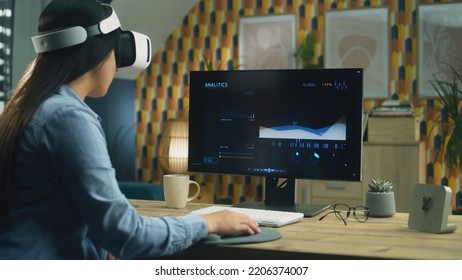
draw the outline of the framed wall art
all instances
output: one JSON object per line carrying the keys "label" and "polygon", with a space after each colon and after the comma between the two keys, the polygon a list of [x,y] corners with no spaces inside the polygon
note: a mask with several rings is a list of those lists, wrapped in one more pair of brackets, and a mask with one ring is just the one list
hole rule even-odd
{"label": "framed wall art", "polygon": [[422,97],[433,97],[437,95],[431,84],[431,80],[452,80],[453,76],[450,66],[458,70],[462,69],[462,16],[462,3],[449,3],[443,4],[422,5],[418,7],[418,94]]}
{"label": "framed wall art", "polygon": [[344,10],[326,11],[325,16],[325,29],[324,40],[325,44],[324,55],[324,66],[327,68],[364,68],[364,98],[388,98],[389,94],[389,45],[389,15],[387,6],[379,8],[371,8]]}
{"label": "framed wall art", "polygon": [[239,20],[239,69],[294,69],[296,66],[296,61],[294,55],[297,46],[296,41],[297,27],[295,14],[281,14],[279,15],[256,16],[242,17]]}

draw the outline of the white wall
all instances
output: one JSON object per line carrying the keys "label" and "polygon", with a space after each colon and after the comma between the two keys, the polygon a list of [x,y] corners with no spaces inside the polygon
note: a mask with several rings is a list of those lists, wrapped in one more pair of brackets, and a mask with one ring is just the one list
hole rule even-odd
{"label": "white wall", "polygon": [[[181,24],[184,17],[199,0],[113,0],[111,5],[116,11],[122,25],[123,29],[136,31],[148,35],[151,40],[153,53],[156,53],[158,49],[162,46],[168,37],[177,26]],[[123,75],[117,75],[118,78],[134,79],[138,73],[131,73]]]}
{"label": "white wall", "polygon": [[35,54],[30,37],[36,35],[37,31],[37,23],[39,15],[43,8],[51,0],[15,0],[15,10],[13,44],[13,58],[12,81],[12,86],[15,87],[26,68],[36,55]]}
{"label": "white wall", "polygon": [[[136,31],[147,35],[151,38],[152,44],[152,50],[154,54],[163,44],[171,33],[182,21],[184,17],[199,0],[113,0],[111,5],[116,11],[122,25],[123,29]],[[35,55],[30,37],[36,35],[37,20],[42,10],[51,0],[16,0],[14,35],[13,66],[13,86],[15,86],[29,63],[31,62]],[[116,78],[129,79],[134,79],[138,73],[133,73],[118,74]]]}

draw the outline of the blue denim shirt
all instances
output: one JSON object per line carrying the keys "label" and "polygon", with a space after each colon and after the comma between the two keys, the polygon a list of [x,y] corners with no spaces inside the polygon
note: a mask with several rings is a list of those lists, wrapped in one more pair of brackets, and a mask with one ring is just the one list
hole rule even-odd
{"label": "blue denim shirt", "polygon": [[139,216],[119,189],[107,150],[106,143],[99,117],[67,86],[62,86],[58,91],[42,102],[27,126],[19,142],[15,164],[16,185],[11,200],[11,218],[9,227],[0,223],[0,259],[105,259],[108,251],[117,257],[127,259],[171,254],[183,250],[207,235],[207,224],[202,216],[190,215],[179,217],[151,217]]}

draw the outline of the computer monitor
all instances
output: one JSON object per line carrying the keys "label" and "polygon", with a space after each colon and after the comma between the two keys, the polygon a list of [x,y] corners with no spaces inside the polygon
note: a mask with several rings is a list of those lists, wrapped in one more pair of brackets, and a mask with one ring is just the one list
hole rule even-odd
{"label": "computer monitor", "polygon": [[265,177],[265,202],[244,202],[238,206],[303,212],[307,216],[312,216],[325,209],[329,205],[304,205],[295,203],[295,179],[315,179],[361,181],[362,153],[363,77],[363,69],[293,69],[273,70],[194,71],[190,73],[189,138],[188,170],[191,172],[246,175]]}

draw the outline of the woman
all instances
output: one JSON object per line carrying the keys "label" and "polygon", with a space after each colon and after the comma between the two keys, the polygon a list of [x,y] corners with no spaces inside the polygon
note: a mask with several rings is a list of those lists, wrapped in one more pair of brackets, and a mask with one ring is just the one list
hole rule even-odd
{"label": "woman", "polygon": [[117,69],[121,64],[120,38],[122,30],[118,28],[107,33],[101,31],[91,35],[89,30],[111,17],[112,7],[92,0],[53,0],[40,15],[38,27],[39,35],[62,30],[70,27],[83,26],[89,34],[81,43],[51,48],[49,42],[39,41],[33,43],[39,53],[20,81],[0,118],[0,259],[105,259],[109,253],[119,258],[131,258],[152,257],[175,253],[184,249],[211,233],[223,235],[244,233],[253,234],[259,231],[257,224],[247,217],[226,211],[202,216],[164,217],[155,218],[139,216],[120,191],[110,162],[102,129],[98,117],[83,101],[87,97],[101,97],[105,95]]}

